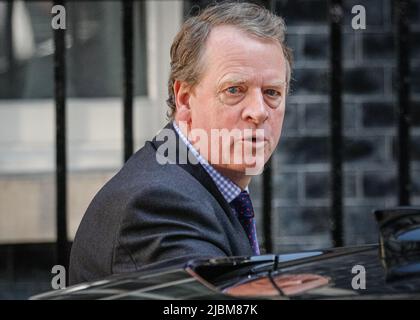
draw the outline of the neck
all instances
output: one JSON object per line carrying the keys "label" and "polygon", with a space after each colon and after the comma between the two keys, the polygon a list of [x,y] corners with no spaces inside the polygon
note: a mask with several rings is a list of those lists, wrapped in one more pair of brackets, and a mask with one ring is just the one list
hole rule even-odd
{"label": "neck", "polygon": [[[205,155],[201,154],[202,157],[204,158],[214,167],[222,174],[229,179],[243,190],[248,186],[251,180],[251,176],[248,176],[240,172],[236,172],[231,170],[226,169],[226,168],[211,164],[209,160]],[[180,126],[178,121],[175,121],[178,127],[182,133],[185,137],[188,137],[188,128],[184,125]]]}

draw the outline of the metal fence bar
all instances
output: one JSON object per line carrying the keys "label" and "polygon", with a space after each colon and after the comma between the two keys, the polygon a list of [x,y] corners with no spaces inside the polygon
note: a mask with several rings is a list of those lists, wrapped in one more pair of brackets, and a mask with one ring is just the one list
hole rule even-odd
{"label": "metal fence bar", "polygon": [[124,163],[133,153],[134,144],[133,137],[133,71],[134,67],[133,52],[133,44],[134,40],[133,29],[134,29],[133,22],[133,1],[131,0],[126,1],[121,1],[123,9],[122,18],[122,23],[123,55],[123,104],[124,150]]}
{"label": "metal fence bar", "polygon": [[343,241],[343,172],[342,168],[343,156],[342,117],[342,75],[342,29],[343,9],[341,0],[329,0],[328,7],[329,12],[330,42],[330,141],[331,173],[331,233],[333,244],[335,246],[343,246]]}
{"label": "metal fence bar", "polygon": [[398,200],[400,205],[410,205],[410,199],[411,184],[410,175],[410,123],[411,125],[410,111],[410,32],[408,12],[410,3],[410,0],[393,0],[396,26],[396,45],[397,61],[398,77],[397,81],[398,93],[397,115],[398,123],[398,137],[397,148],[399,176],[398,177]]}
{"label": "metal fence bar", "polygon": [[[269,159],[265,166],[263,173],[262,180],[262,216],[263,238],[263,246],[267,254],[273,252],[273,246],[272,233],[273,235],[272,226],[272,173],[272,161],[273,160]],[[263,3],[266,8],[271,11],[274,11],[274,0],[267,0],[263,2]]]}
{"label": "metal fence bar", "polygon": [[[5,27],[5,38],[6,60],[9,65],[10,74],[12,78],[11,81],[15,82],[16,74],[15,67],[16,69],[16,63],[15,58],[13,52],[13,40],[12,19],[14,7],[14,4],[12,0],[8,0],[6,3],[6,7],[5,20],[6,20]],[[12,91],[12,95],[16,94]]]}
{"label": "metal fence bar", "polygon": [[272,199],[272,161],[273,160],[269,159],[265,166],[263,174],[263,211],[262,209],[263,215],[263,229],[264,243],[264,247],[267,253],[273,252],[272,229],[272,207],[271,203]]}
{"label": "metal fence bar", "polygon": [[[67,174],[66,151],[66,63],[65,54],[66,50],[65,45],[65,29],[54,29],[54,43],[55,47],[54,54],[54,89],[56,125],[56,234],[57,256],[57,263],[66,267],[68,266],[68,251],[67,228]],[[52,4],[65,6],[65,0],[55,0]]]}

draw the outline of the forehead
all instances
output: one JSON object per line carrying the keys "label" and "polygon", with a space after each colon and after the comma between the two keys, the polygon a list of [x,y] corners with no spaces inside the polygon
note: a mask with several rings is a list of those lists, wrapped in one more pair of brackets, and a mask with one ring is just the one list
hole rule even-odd
{"label": "forehead", "polygon": [[246,80],[253,78],[268,81],[284,82],[286,77],[286,63],[282,48],[279,42],[271,39],[261,39],[234,26],[222,25],[212,29],[206,43],[203,56],[203,60],[205,67],[204,76],[213,77],[213,80],[219,81],[223,78],[238,78],[238,80]]}

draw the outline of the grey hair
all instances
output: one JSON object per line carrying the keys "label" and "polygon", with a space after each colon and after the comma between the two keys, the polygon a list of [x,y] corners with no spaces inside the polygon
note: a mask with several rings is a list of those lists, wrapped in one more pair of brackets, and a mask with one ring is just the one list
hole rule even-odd
{"label": "grey hair", "polygon": [[173,119],[175,114],[176,108],[174,92],[174,84],[175,80],[183,81],[193,86],[198,83],[203,70],[203,65],[200,61],[204,51],[206,41],[213,27],[221,25],[229,25],[237,27],[242,30],[261,39],[278,41],[282,47],[286,62],[286,73],[287,89],[289,89],[291,74],[291,69],[293,61],[291,50],[285,45],[285,35],[286,27],[283,19],[264,8],[256,4],[239,2],[223,2],[208,7],[197,16],[191,17],[185,21],[180,30],[175,37],[171,47],[170,54],[171,59],[168,86],[168,96],[167,103],[169,107],[167,114],[169,119]]}

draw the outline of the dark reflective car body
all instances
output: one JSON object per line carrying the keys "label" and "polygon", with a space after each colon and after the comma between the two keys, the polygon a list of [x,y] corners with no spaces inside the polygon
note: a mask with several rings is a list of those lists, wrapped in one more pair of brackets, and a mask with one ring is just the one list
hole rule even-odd
{"label": "dark reflective car body", "polygon": [[[405,276],[391,277],[381,257],[378,245],[366,245],[364,246],[351,247],[275,255],[266,255],[247,257],[220,258],[190,261],[184,268],[171,268],[154,272],[117,275],[96,282],[86,283],[35,296],[31,299],[195,299],[242,299],[246,298],[271,299],[420,299],[420,275],[411,273]],[[307,275],[317,276],[325,281],[308,289],[297,286],[298,290],[290,294],[278,287],[273,279],[277,277]],[[240,286],[240,290],[229,290],[243,284],[249,289],[245,296],[242,294],[238,296],[235,292],[245,292]],[[253,283],[263,284],[265,289],[259,290]],[[267,288],[271,283],[274,288]]]}

